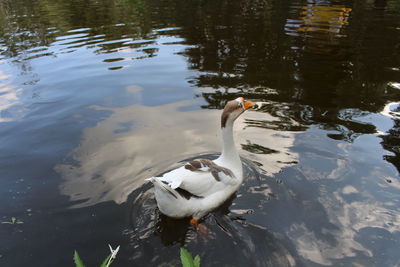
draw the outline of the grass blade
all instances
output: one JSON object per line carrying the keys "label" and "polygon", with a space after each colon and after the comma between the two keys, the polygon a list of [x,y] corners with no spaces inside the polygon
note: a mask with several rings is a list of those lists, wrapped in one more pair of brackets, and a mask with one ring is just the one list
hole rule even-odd
{"label": "grass blade", "polygon": [[193,259],[189,252],[184,248],[181,248],[180,250],[180,254],[181,262],[183,266],[184,267],[195,267],[193,261]]}
{"label": "grass blade", "polygon": [[195,267],[200,267],[200,258],[198,254],[194,259],[194,261],[193,262]]}
{"label": "grass blade", "polygon": [[83,263],[83,262],[79,256],[78,252],[75,249],[73,259],[75,263],[75,266],[78,267],[85,267]]}
{"label": "grass blade", "polygon": [[108,255],[104,261],[102,263],[100,267],[108,267],[111,263],[111,261],[109,265],[108,263],[109,259],[110,260],[111,255],[112,254]]}

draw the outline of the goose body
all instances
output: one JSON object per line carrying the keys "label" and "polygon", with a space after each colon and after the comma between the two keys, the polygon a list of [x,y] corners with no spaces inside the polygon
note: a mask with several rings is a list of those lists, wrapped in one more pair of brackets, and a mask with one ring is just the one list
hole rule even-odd
{"label": "goose body", "polygon": [[164,214],[170,217],[177,218],[192,217],[193,222],[195,222],[206,214],[220,205],[232,195],[239,187],[243,181],[243,177],[242,164],[238,153],[235,147],[233,135],[233,122],[247,109],[254,106],[253,102],[247,101],[240,97],[227,103],[221,115],[221,126],[223,146],[221,156],[214,160],[204,159],[198,159],[188,162],[183,166],[170,171],[159,177],[153,177],[146,179],[153,183],[155,188],[155,196],[159,210]]}

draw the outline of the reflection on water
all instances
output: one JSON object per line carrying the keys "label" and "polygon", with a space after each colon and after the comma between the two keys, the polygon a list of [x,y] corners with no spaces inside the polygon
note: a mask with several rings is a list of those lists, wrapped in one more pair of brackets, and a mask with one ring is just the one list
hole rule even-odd
{"label": "reflection on water", "polygon": [[334,39],[342,38],[347,36],[343,29],[348,23],[349,16],[352,9],[344,6],[338,5],[329,6],[325,5],[318,5],[314,3],[308,3],[308,5],[302,7],[298,19],[288,19],[285,28],[286,34],[293,36],[300,36],[306,38],[302,47],[294,46],[291,48],[295,50],[302,49],[318,53],[332,53],[332,46],[340,45],[340,40],[336,40]]}
{"label": "reflection on water", "polygon": [[[11,121],[15,119],[22,113],[20,108],[18,106],[18,100],[19,90],[11,83],[9,81],[12,75],[8,74],[1,70],[0,71],[0,80],[2,81],[0,84],[0,92],[1,96],[0,101],[0,122],[6,122]],[[0,66],[4,66],[4,62],[0,61]]]}
{"label": "reflection on water", "polygon": [[392,128],[386,132],[382,134],[381,139],[382,137],[382,145],[389,153],[384,156],[385,160],[392,163],[397,169],[400,173],[399,147],[400,127],[400,122],[399,103],[392,102],[394,103],[388,103],[381,113],[392,118],[394,122],[394,124]]}
{"label": "reflection on water", "polygon": [[[179,266],[179,246],[186,246],[208,266],[399,266],[400,163],[399,80],[400,7],[397,0],[377,1],[247,1],[191,1],[101,0],[49,1],[5,0],[0,2],[0,184],[0,212],[2,222],[14,217],[26,222],[13,228],[1,224],[0,231],[5,246],[0,247],[0,266],[50,265],[71,265],[71,253],[76,248],[89,265],[97,265],[99,256],[108,253],[106,244],[122,245],[115,266]],[[257,108],[244,114],[236,124],[235,136],[243,161],[246,179],[239,191],[221,207],[207,215],[202,223],[208,228],[208,235],[203,235],[193,230],[186,220],[172,220],[158,213],[150,184],[144,183],[144,178],[162,173],[196,156],[215,158],[220,149],[219,114],[226,101],[240,96],[250,98],[258,104]]]}
{"label": "reflection on water", "polygon": [[[343,6],[324,6],[318,5],[310,4],[301,8],[304,10],[300,12],[300,16],[302,23],[297,28],[294,24],[292,27],[297,31],[312,32],[324,32],[332,34],[337,37],[341,37],[338,35],[343,25],[347,25],[348,23],[349,13],[351,12],[351,8],[347,8]],[[291,25],[287,25],[289,29]],[[289,33],[291,31],[288,29]]]}
{"label": "reflection on water", "polygon": [[[128,194],[135,188],[143,184],[145,178],[153,176],[169,167],[174,163],[180,161],[182,157],[203,152],[213,148],[217,149],[218,145],[216,136],[208,133],[217,131],[218,125],[213,112],[203,112],[197,111],[181,112],[177,110],[194,105],[193,101],[185,101],[168,105],[149,107],[138,105],[131,106],[124,108],[110,109],[98,107],[92,108],[112,111],[112,115],[94,127],[86,129],[79,147],[73,153],[73,164],[57,166],[57,170],[65,176],[66,181],[61,187],[61,192],[71,196],[72,200],[86,200],[80,205],[91,205],[104,201],[113,200],[119,203],[125,202]],[[148,139],[149,135],[155,138]],[[164,160],[169,157],[169,162]]]}

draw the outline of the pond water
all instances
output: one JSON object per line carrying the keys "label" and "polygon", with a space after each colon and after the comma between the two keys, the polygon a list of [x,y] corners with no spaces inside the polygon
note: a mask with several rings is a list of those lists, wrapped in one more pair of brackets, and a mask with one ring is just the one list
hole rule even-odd
{"label": "pond water", "polygon": [[[13,216],[24,224],[0,224],[0,266],[73,266],[72,251],[77,250],[87,266],[98,266],[109,252],[108,245],[121,247],[113,266],[180,266],[179,247],[184,246],[194,255],[200,255],[203,266],[400,266],[400,51],[400,2],[396,0],[313,1],[261,0],[218,1],[102,0],[47,1],[42,0],[2,0],[0,7],[0,220],[7,223]],[[201,235],[190,226],[188,220],[173,220],[162,215],[157,210],[151,186],[144,179],[164,172],[196,156],[215,158],[220,150],[219,117],[225,102],[241,95],[257,103],[257,108],[242,115],[235,127],[236,144],[242,157],[245,179],[238,192],[221,207],[206,216],[202,222],[208,229],[207,235]]]}

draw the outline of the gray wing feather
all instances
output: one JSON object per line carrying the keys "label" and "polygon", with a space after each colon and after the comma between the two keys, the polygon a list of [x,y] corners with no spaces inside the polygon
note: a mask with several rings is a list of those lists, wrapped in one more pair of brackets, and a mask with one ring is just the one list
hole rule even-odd
{"label": "gray wing feather", "polygon": [[197,159],[199,160],[194,160],[189,162],[185,165],[185,169],[187,169],[194,172],[198,171],[199,172],[210,172],[215,179],[217,180],[215,181],[221,181],[221,178],[219,174],[222,172],[223,173],[227,176],[234,178],[235,177],[232,171],[229,169],[218,165],[212,161],[207,159]]}

